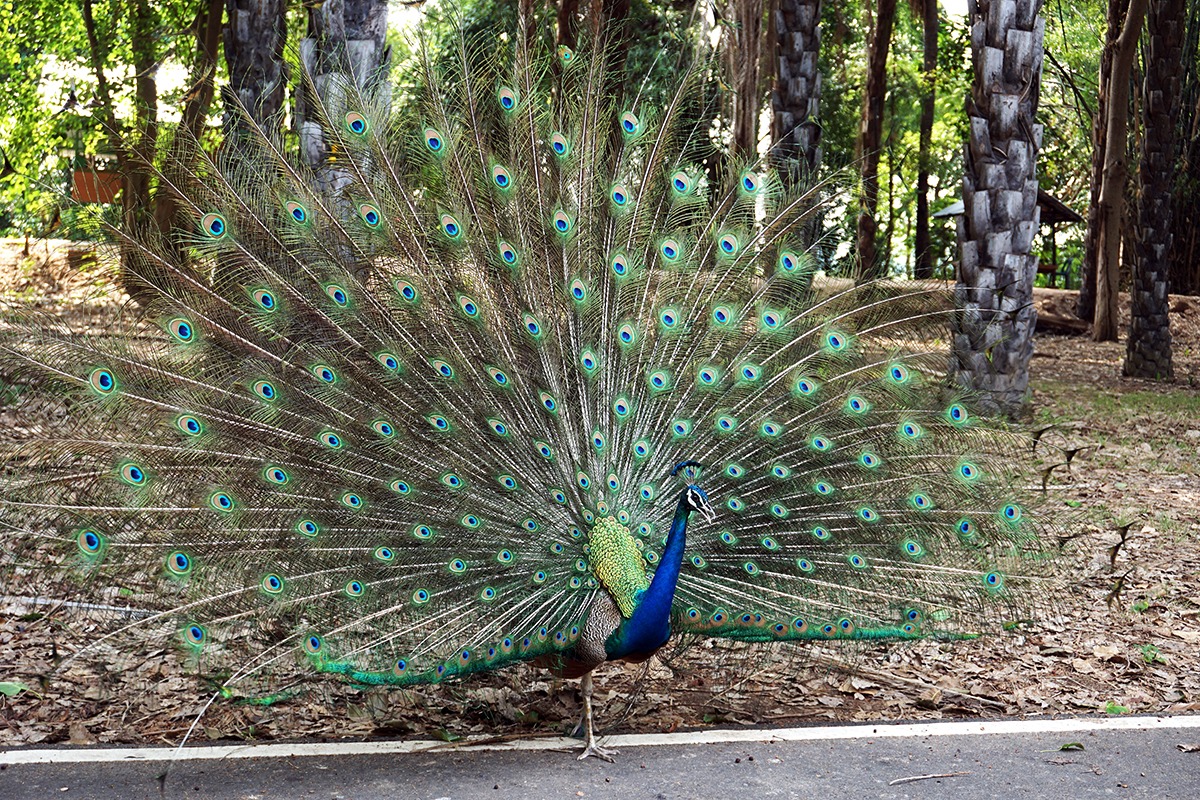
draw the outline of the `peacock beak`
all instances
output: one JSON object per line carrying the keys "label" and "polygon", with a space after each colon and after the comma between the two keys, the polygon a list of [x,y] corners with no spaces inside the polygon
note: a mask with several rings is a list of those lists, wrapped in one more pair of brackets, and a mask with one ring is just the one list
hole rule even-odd
{"label": "peacock beak", "polygon": [[712,522],[715,521],[717,516],[715,511],[709,503],[705,503],[701,506],[700,510],[703,514],[708,522]]}

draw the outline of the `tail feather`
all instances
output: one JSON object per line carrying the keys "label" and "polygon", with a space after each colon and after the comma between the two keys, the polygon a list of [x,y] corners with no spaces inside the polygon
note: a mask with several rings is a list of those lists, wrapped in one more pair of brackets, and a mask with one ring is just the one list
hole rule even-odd
{"label": "tail feather", "polygon": [[[126,334],[76,339],[24,309],[9,310],[0,350],[41,395],[69,398],[69,418],[50,433],[6,434],[0,449],[0,537],[18,552],[4,568],[34,574],[147,612],[117,615],[77,643],[82,650],[118,636],[174,641],[200,663],[225,665],[230,683],[253,676],[332,672],[362,684],[428,682],[571,651],[599,584],[591,570],[587,528],[610,515],[633,531],[650,570],[655,570],[674,508],[671,465],[693,459],[722,514],[713,525],[693,524],[676,598],[675,629],[754,641],[970,635],[1020,618],[1041,599],[1054,523],[1017,502],[1008,474],[1021,434],[971,416],[969,395],[945,388],[942,322],[953,311],[939,293],[874,284],[831,290],[798,240],[820,197],[778,185],[768,163],[728,164],[716,178],[697,163],[710,141],[696,98],[704,64],[684,68],[675,91],[660,102],[641,88],[614,99],[602,51],[536,56],[519,45],[509,67],[488,56],[496,43],[463,40],[456,55],[421,52],[421,86],[387,118],[383,100],[350,88],[311,97],[330,152],[350,182],[331,197],[311,190],[307,171],[250,120],[236,150],[212,157],[194,142],[163,180],[196,229],[171,241],[115,231],[131,272],[155,298]],[[36,418],[44,405],[17,406]]]}

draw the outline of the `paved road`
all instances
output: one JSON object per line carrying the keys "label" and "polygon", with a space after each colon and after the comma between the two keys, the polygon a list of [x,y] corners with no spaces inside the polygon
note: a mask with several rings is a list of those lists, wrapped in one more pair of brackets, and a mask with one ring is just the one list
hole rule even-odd
{"label": "paved road", "polygon": [[[322,798],[343,800],[604,798],[755,800],[762,798],[881,798],[976,800],[980,798],[1152,798],[1156,800],[1195,800],[1200,797],[1200,752],[1184,752],[1179,746],[1200,745],[1200,727],[1193,726],[1144,730],[1091,730],[975,735],[871,736],[872,728],[860,728],[862,738],[797,741],[748,741],[623,747],[615,764],[576,761],[571,755],[551,750],[410,752],[386,754],[197,760],[35,764],[19,763],[20,749],[0,754],[0,799],[13,800],[56,798],[98,800],[201,798],[208,800],[273,800],[277,798]],[[1058,750],[1067,742],[1080,742],[1084,750]],[[161,795],[157,778],[166,768],[168,773]],[[956,774],[897,783],[902,778]]]}

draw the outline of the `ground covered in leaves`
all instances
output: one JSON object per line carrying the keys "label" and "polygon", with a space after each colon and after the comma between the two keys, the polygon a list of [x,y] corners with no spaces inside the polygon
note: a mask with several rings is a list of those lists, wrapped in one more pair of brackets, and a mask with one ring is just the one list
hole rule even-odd
{"label": "ground covered in leaves", "polygon": [[[750,655],[738,644],[706,641],[670,650],[641,666],[608,666],[597,673],[597,712],[604,732],[652,732],[711,726],[769,725],[911,719],[992,718],[1017,715],[1174,713],[1200,711],[1200,298],[1173,298],[1176,380],[1170,384],[1120,378],[1124,343],[1096,344],[1085,338],[1039,336],[1033,366],[1035,423],[1056,467],[1044,474],[1056,507],[1078,520],[1068,562],[1069,587],[1047,620],[1024,634],[952,644],[924,642],[894,646],[757,649]],[[213,741],[356,737],[525,737],[568,732],[581,712],[575,685],[547,679],[545,673],[525,666],[457,684],[405,690],[363,690],[326,682],[300,687],[270,706],[239,697],[213,697],[212,684],[192,673],[170,648],[142,654],[118,666],[77,665],[53,671],[67,637],[59,625],[28,606],[0,598],[0,691],[0,737],[0,747],[44,743],[178,743],[186,734]],[[37,242],[27,255],[19,242],[0,252],[0,293],[74,316],[73,325],[89,329],[106,309],[94,303],[89,259]],[[1070,292],[1038,291],[1038,303],[1049,313],[1066,314],[1074,300]],[[4,586],[0,595],[21,595],[21,586]]]}

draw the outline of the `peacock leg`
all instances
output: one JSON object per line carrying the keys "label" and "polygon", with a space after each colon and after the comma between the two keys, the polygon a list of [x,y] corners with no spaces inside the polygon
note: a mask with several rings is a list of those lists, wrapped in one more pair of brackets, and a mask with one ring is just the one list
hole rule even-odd
{"label": "peacock leg", "polygon": [[615,750],[603,748],[598,745],[594,730],[592,705],[593,689],[592,675],[589,671],[583,675],[581,681],[581,690],[583,701],[583,714],[582,725],[585,736],[585,746],[578,760],[583,760],[590,756],[595,756],[607,762],[614,762]]}

